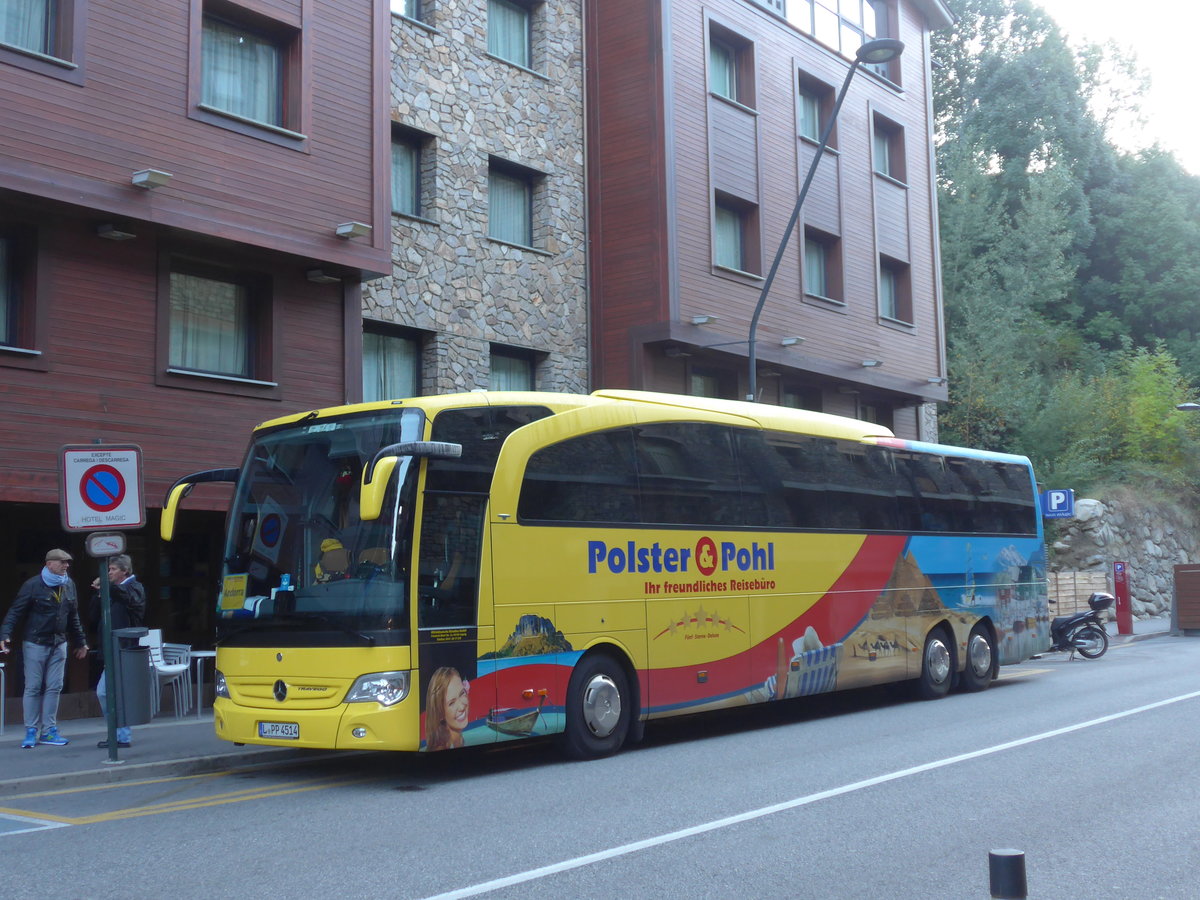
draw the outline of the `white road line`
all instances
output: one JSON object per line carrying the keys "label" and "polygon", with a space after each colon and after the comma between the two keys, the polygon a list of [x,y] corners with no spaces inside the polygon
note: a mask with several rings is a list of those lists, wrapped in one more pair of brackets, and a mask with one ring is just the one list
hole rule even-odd
{"label": "white road line", "polygon": [[1024,746],[1200,697],[1200,690],[1087,721],[871,778],[657,836],[429,897],[425,900],[457,900],[540,879],[549,876],[757,819],[904,778]]}
{"label": "white road line", "polygon": [[[68,823],[40,819],[28,816],[17,816],[0,813],[0,820],[6,820],[0,823],[0,838],[37,831],[63,827],[68,827]],[[9,822],[24,824],[30,824],[30,827],[9,827]]]}

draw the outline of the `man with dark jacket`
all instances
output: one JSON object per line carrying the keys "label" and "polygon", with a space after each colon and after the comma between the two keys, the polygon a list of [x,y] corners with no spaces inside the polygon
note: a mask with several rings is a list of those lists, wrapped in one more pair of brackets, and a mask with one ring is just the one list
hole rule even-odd
{"label": "man with dark jacket", "polygon": [[[132,562],[130,556],[123,554],[111,558],[108,567],[111,630],[140,626],[144,623],[146,608],[146,595],[144,587],[132,572]],[[98,578],[93,581],[92,615],[93,625],[103,626],[98,624],[102,616],[98,591],[101,584]],[[106,685],[107,661],[95,691],[102,710],[106,710]],[[121,726],[116,729],[118,747],[125,748],[131,746],[132,730],[129,726]],[[109,747],[106,739],[97,744],[102,748]]]}
{"label": "man with dark jacket", "polygon": [[0,628],[0,653],[7,654],[14,631],[23,631],[24,688],[23,703],[26,732],[21,747],[29,750],[39,744],[62,746],[70,743],[58,733],[57,714],[64,677],[67,652],[68,633],[76,639],[75,657],[86,658],[88,648],[79,615],[75,587],[68,574],[72,556],[64,550],[54,549],[47,553],[43,570],[22,585]]}

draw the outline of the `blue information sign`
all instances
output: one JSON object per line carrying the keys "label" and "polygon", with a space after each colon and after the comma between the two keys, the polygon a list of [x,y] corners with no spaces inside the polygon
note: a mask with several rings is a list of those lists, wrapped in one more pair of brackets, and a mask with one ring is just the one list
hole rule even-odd
{"label": "blue information sign", "polygon": [[1074,491],[1070,489],[1046,490],[1040,495],[1041,501],[1042,513],[1045,518],[1074,518]]}

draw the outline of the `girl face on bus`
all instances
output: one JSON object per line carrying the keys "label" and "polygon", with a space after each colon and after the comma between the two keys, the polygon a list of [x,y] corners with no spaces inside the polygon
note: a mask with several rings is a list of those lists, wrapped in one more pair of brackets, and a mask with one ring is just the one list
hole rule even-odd
{"label": "girl face on bus", "polygon": [[444,699],[444,720],[451,731],[461,733],[467,726],[469,719],[469,684],[456,674],[451,677]]}

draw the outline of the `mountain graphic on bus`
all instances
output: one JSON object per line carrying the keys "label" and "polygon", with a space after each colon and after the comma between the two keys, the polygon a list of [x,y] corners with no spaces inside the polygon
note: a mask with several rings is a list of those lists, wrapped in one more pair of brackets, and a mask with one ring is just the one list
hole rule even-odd
{"label": "mountain graphic on bus", "polygon": [[551,620],[535,615],[530,614],[521,616],[516,629],[507,639],[502,647],[494,653],[483,654],[479,659],[497,659],[534,656],[573,651],[572,645],[556,627]]}

